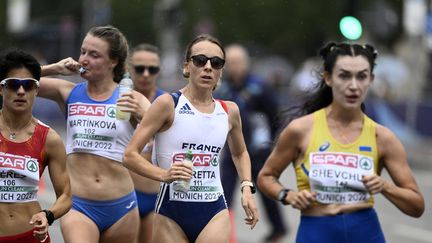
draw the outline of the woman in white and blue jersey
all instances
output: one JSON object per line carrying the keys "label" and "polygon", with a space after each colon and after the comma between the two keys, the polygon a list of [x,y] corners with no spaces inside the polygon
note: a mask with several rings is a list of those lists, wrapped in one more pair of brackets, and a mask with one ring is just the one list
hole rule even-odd
{"label": "woman in white and blue jersey", "polygon": [[[258,213],[253,195],[254,187],[251,181],[251,165],[249,155],[246,149],[241,128],[241,121],[238,107],[234,102],[215,100],[212,93],[221,75],[224,64],[225,53],[219,41],[210,35],[200,35],[187,46],[183,68],[183,76],[189,79],[188,84],[176,93],[161,95],[154,101],[138,127],[125,153],[124,164],[131,170],[143,176],[162,182],[156,205],[156,213],[154,221],[153,242],[229,242],[231,234],[231,225],[222,187],[219,169],[219,159],[222,148],[227,141],[241,181],[242,203],[246,216],[245,223],[253,228],[258,220]],[[153,164],[141,156],[141,152],[144,147],[154,137],[152,160]],[[174,185],[176,180],[190,180],[189,190],[180,191]],[[193,168],[182,162],[186,155],[192,153]]]}

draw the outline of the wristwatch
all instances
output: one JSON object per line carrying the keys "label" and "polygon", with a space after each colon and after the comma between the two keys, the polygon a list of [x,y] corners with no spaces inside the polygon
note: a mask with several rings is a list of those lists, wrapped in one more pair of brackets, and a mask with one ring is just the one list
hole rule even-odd
{"label": "wristwatch", "polygon": [[54,214],[49,210],[43,209],[45,210],[40,211],[42,212],[46,213],[45,214],[49,225],[51,226],[55,219]]}
{"label": "wristwatch", "polygon": [[287,205],[290,203],[285,200],[287,196],[289,191],[291,190],[285,188],[283,189],[279,192],[277,196],[277,200],[281,202],[283,205]]}
{"label": "wristwatch", "polygon": [[242,193],[243,191],[243,187],[248,186],[251,188],[251,192],[253,195],[256,191],[256,189],[254,185],[251,181],[243,180],[245,181],[242,181],[240,186],[241,190]]}

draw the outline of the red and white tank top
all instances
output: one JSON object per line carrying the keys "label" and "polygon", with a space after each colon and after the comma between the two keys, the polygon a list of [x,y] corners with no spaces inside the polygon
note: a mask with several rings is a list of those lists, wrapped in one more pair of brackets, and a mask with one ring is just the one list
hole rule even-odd
{"label": "red and white tank top", "polygon": [[46,165],[46,157],[44,148],[48,132],[50,128],[38,120],[33,134],[27,141],[21,142],[14,142],[7,139],[0,134],[0,202],[14,203],[15,202],[28,202],[37,200],[37,195],[39,180],[43,172]]}

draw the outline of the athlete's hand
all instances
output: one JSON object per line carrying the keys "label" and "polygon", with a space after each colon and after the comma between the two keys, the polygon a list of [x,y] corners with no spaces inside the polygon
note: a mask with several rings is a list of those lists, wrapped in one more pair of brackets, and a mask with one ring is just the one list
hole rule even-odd
{"label": "athlete's hand", "polygon": [[63,75],[74,75],[78,73],[81,66],[81,64],[70,57],[61,60],[55,64],[58,74]]}
{"label": "athlete's hand", "polygon": [[241,201],[242,206],[246,214],[245,223],[250,226],[251,229],[253,229],[259,220],[259,216],[257,207],[255,201],[255,199],[249,187],[245,187],[242,189],[244,189],[242,194]]}
{"label": "athlete's hand", "polygon": [[123,93],[117,100],[117,106],[121,106],[121,111],[125,112],[129,112],[132,113],[134,109],[135,107],[136,109],[137,104],[136,104],[137,102],[132,93],[132,91],[129,93]]}
{"label": "athlete's hand", "polygon": [[123,106],[122,107],[122,111],[126,112],[130,112],[133,117],[138,121],[136,122],[140,122],[143,116],[143,115],[148,108],[148,104],[145,103],[137,97],[138,93],[135,91],[130,92],[132,93],[128,93],[122,94],[122,95],[117,101],[117,105]]}
{"label": "athlete's hand", "polygon": [[308,190],[303,190],[299,192],[291,191],[289,191],[287,198],[287,202],[294,208],[301,210],[307,209],[312,203],[316,201],[316,192],[312,192]]}
{"label": "athlete's hand", "polygon": [[171,168],[169,169],[164,177],[164,182],[166,183],[170,183],[176,180],[190,180],[192,177],[192,166],[179,162],[175,162],[177,163],[173,163]]}
{"label": "athlete's hand", "polygon": [[381,176],[377,175],[366,175],[362,177],[362,181],[364,184],[366,188],[371,195],[377,194],[381,192],[382,192],[386,182]]}
{"label": "athlete's hand", "polygon": [[48,221],[44,212],[40,212],[33,215],[29,223],[29,224],[34,226],[33,234],[35,238],[42,242],[48,237]]}

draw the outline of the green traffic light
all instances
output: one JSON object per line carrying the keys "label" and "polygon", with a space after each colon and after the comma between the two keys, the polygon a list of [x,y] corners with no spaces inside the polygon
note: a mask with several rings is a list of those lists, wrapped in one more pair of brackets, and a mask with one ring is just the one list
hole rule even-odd
{"label": "green traffic light", "polygon": [[346,16],[341,19],[339,24],[340,30],[343,36],[348,39],[351,40],[356,40],[360,38],[362,34],[362,27],[360,21],[356,18],[352,16]]}

